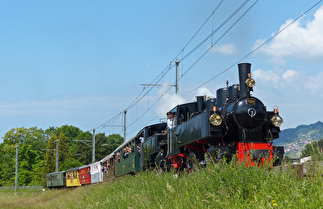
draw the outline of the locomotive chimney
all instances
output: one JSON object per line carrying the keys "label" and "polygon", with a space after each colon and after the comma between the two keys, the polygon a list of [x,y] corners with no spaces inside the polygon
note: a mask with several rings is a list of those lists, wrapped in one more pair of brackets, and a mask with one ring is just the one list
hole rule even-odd
{"label": "locomotive chimney", "polygon": [[204,107],[203,108],[204,104],[204,96],[199,96],[195,97],[197,98],[197,110],[198,112],[202,112],[202,111]]}
{"label": "locomotive chimney", "polygon": [[239,65],[238,63],[239,75],[240,93],[240,98],[245,97],[249,97],[250,95],[249,87],[247,87],[246,82],[246,81],[248,78],[248,74],[250,73],[251,65],[250,63],[240,63]]}
{"label": "locomotive chimney", "polygon": [[227,88],[225,87],[226,88],[221,88],[217,90],[216,95],[217,100],[216,101],[216,106],[218,110],[221,109],[221,108],[225,103],[227,99]]}

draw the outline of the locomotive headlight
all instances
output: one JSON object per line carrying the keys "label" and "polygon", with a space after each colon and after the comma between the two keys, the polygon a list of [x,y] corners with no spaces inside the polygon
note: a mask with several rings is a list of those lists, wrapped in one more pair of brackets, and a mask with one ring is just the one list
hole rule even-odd
{"label": "locomotive headlight", "polygon": [[222,119],[220,115],[216,113],[214,114],[212,114],[209,119],[210,123],[211,124],[215,126],[217,126],[221,125],[222,121]]}
{"label": "locomotive headlight", "polygon": [[255,85],[255,80],[252,78],[248,78],[246,81],[246,86],[250,88],[254,87]]}
{"label": "locomotive headlight", "polygon": [[281,127],[283,123],[283,120],[280,116],[276,115],[272,117],[271,122],[275,127]]}

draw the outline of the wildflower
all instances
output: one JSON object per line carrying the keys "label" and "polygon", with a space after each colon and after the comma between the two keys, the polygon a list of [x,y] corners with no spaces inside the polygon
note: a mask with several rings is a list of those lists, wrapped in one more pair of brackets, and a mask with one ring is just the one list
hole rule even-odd
{"label": "wildflower", "polygon": [[241,184],[242,184],[242,180],[240,176],[239,176]]}

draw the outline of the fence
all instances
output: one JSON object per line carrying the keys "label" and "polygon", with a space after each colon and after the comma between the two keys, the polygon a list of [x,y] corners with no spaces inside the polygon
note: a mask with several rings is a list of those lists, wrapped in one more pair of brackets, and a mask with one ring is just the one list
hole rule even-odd
{"label": "fence", "polygon": [[[17,188],[18,192],[19,190],[28,191],[39,191],[43,189],[45,187],[41,186],[36,186],[32,185],[34,186],[18,186]],[[5,187],[0,187],[0,192],[5,191],[13,191],[15,190],[15,186],[3,186]]]}

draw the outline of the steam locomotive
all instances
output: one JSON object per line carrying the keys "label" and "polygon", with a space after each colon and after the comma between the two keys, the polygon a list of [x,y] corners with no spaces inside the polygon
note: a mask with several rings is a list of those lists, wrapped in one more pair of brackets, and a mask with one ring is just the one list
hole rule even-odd
{"label": "steam locomotive", "polygon": [[165,162],[170,161],[173,167],[178,168],[185,166],[197,165],[204,162],[206,154],[215,158],[221,158],[225,156],[229,160],[235,154],[238,161],[243,162],[248,166],[250,166],[267,161],[277,160],[274,163],[279,163],[283,156],[284,152],[283,147],[274,147],[272,141],[279,137],[280,129],[279,127],[283,124],[283,120],[279,115],[277,106],[271,111],[267,111],[265,105],[257,98],[250,95],[255,85],[255,81],[251,76],[251,63],[242,63],[238,64],[239,72],[239,83],[223,88],[217,90],[217,98],[207,98],[198,95],[196,102],[183,104],[177,106],[170,111],[176,118],[177,125],[167,134],[167,153],[164,159],[157,159],[161,167],[165,167]]}
{"label": "steam locomotive", "polygon": [[[85,176],[93,182],[100,182],[110,178],[140,171],[152,167],[163,169],[180,169],[196,167],[205,164],[207,156],[215,160],[226,158],[230,160],[235,156],[235,160],[248,166],[254,166],[259,164],[270,163],[279,164],[284,155],[284,147],[273,147],[273,140],[278,138],[283,120],[279,115],[277,107],[268,112],[265,105],[257,98],[250,95],[256,82],[251,76],[251,63],[242,63],[237,65],[239,70],[239,83],[216,90],[216,98],[207,98],[203,96],[198,96],[196,102],[187,103],[178,105],[167,113],[173,117],[169,119],[175,125],[169,128],[167,123],[162,123],[146,126],[134,136],[119,146],[116,150],[100,161],[88,166],[89,172],[83,172],[93,177]],[[65,176],[66,180],[60,181],[69,186],[82,186],[82,172],[83,167],[75,168],[55,173],[47,174],[47,185],[58,185],[62,183],[53,183],[53,179],[57,179],[56,175]]]}

